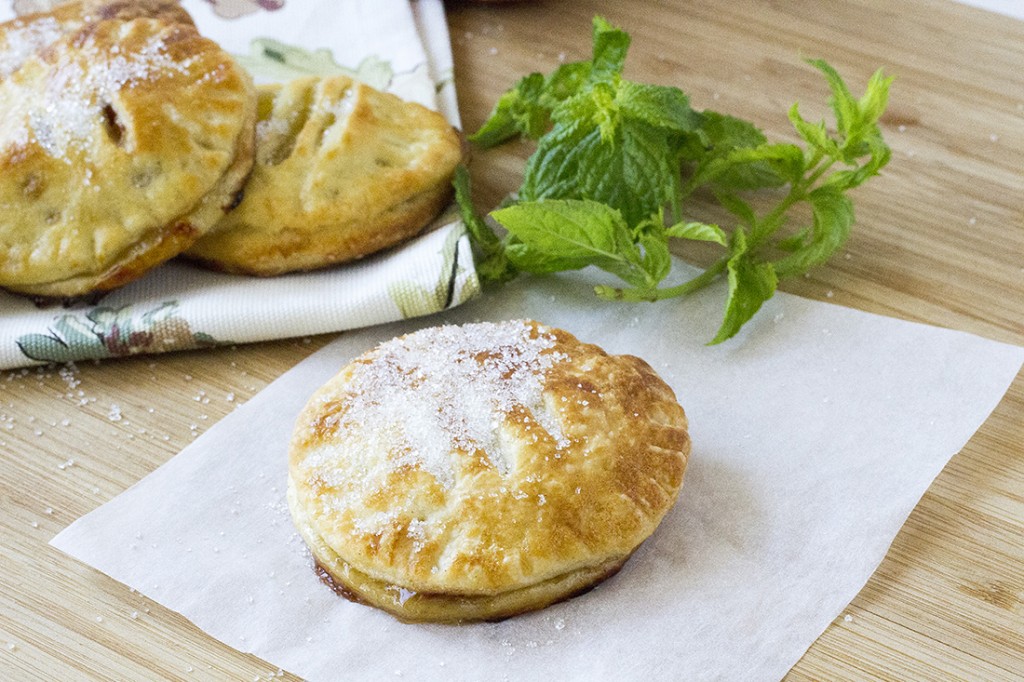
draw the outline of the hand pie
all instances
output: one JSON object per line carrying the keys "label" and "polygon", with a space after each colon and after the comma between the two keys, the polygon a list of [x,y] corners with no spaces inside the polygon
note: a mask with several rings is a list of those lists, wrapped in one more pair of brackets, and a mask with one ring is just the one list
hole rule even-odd
{"label": "hand pie", "polygon": [[298,418],[290,449],[288,500],[295,524],[310,549],[321,577],[345,597],[386,610],[404,621],[457,622],[500,619],[573,597],[615,573],[670,509],[681,486],[690,448],[686,418],[672,391],[644,361],[630,355],[612,356],[563,332],[528,320],[430,328],[389,341],[351,362],[313,396]]}
{"label": "hand pie", "polygon": [[125,21],[116,18],[87,24],[51,42],[44,50],[30,54],[0,85],[0,287],[37,296],[71,297],[112,289],[137,277],[151,267],[181,252],[212,226],[230,205],[252,166],[255,129],[255,91],[247,74],[216,44],[199,36],[192,25],[142,18]]}
{"label": "hand pie", "polygon": [[303,78],[286,84],[259,86],[259,121],[257,125],[257,162],[240,204],[188,252],[188,256],[212,268],[229,272],[264,276],[315,269],[354,260],[406,240],[421,231],[445,206],[451,197],[451,177],[462,153],[460,137],[440,114],[375,89],[342,75],[325,78]]}

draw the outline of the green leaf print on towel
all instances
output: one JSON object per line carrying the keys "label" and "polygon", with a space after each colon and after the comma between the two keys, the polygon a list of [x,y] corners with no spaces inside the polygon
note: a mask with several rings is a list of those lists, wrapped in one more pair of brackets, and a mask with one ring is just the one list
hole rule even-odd
{"label": "green leaf print on towel", "polygon": [[29,334],[19,337],[17,343],[23,354],[36,361],[62,362],[123,356],[212,346],[218,343],[212,336],[201,332],[193,332],[187,320],[178,315],[178,303],[171,300],[136,317],[132,306],[114,307],[96,307],[84,314],[66,314],[56,317],[47,334]]}
{"label": "green leaf print on towel", "polygon": [[268,38],[257,38],[252,40],[249,55],[236,55],[237,60],[252,74],[268,81],[285,82],[304,76],[325,76],[343,74],[380,90],[386,89],[391,82],[394,74],[391,64],[374,55],[366,56],[354,70],[336,63],[330,49],[322,48],[311,51]]}
{"label": "green leaf print on towel", "polygon": [[441,311],[475,297],[479,292],[479,281],[475,275],[468,278],[459,286],[458,280],[464,269],[459,263],[459,239],[464,235],[464,230],[451,230],[442,248],[442,264],[436,284],[432,287],[410,280],[402,280],[390,283],[388,287],[388,294],[400,311],[404,320]]}

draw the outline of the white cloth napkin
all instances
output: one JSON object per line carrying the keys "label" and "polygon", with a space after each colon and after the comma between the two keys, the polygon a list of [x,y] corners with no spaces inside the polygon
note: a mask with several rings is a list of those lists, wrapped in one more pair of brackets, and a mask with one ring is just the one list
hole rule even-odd
{"label": "white cloth napkin", "polygon": [[461,626],[405,625],[372,608],[348,603],[318,581],[303,543],[292,527],[285,500],[287,446],[295,416],[313,391],[349,359],[382,340],[426,324],[416,321],[347,333],[287,373],[129,491],[71,525],[52,541],[55,546],[186,616],[212,636],[311,680],[410,678],[419,680],[654,679],[760,681],[781,678],[860,590],[928,485],[995,407],[1024,360],[1024,350],[968,335],[778,294],[737,338],[721,346],[707,347],[721,315],[722,286],[670,304],[610,304],[594,299],[584,275],[521,281],[431,322],[532,317],[575,333],[584,340],[647,359],[675,390],[690,419],[694,449],[679,503],[618,575],[583,597],[501,623]]}
{"label": "white cloth napkin", "polygon": [[[478,293],[478,283],[462,224],[451,210],[437,220],[438,228],[402,247],[359,263],[316,272],[265,279],[215,274],[186,264],[166,264],[90,306],[38,308],[26,298],[0,292],[0,369],[38,363],[112,357],[299,336],[350,329],[427,314],[458,305]],[[309,74],[348,73],[372,85],[442,112],[453,125],[459,126],[447,29],[441,0],[273,0],[183,0],[201,32],[235,55],[259,82],[282,81]],[[0,22],[14,17],[14,7],[23,11],[47,4],[47,0],[0,0]]]}

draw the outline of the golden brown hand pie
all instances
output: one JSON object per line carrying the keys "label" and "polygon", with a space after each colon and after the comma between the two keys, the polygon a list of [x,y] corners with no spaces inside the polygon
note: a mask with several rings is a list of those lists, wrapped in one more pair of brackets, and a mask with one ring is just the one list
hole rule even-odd
{"label": "golden brown hand pie", "polygon": [[387,610],[402,620],[453,622],[498,619],[542,607],[577,594],[615,573],[668,512],[681,486],[690,448],[686,418],[672,391],[644,361],[630,355],[612,356],[563,332],[528,320],[430,328],[386,342],[346,366],[313,396],[298,419],[290,450],[288,500],[296,526],[311,550],[321,576],[346,597]]}
{"label": "golden brown hand pie", "polygon": [[69,297],[111,289],[139,276],[149,268],[177,254],[206,232],[230,205],[252,166],[255,122],[255,91],[247,74],[216,44],[199,36],[193,26],[151,19],[111,20],[88,23],[28,57],[0,86],[0,287],[32,295]]}
{"label": "golden brown hand pie", "polygon": [[259,87],[259,121],[257,125],[257,162],[240,204],[189,251],[187,255],[213,268],[229,272],[266,276],[318,268],[357,259],[403,241],[421,231],[444,207],[452,194],[450,179],[462,153],[459,136],[441,115],[343,76],[324,78],[304,78],[285,84]]}

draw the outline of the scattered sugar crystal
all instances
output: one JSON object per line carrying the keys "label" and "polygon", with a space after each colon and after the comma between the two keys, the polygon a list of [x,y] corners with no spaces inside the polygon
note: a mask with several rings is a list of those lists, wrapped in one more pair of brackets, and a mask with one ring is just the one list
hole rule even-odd
{"label": "scattered sugar crystal", "polygon": [[117,422],[122,420],[122,415],[120,406],[117,404],[111,404],[110,408],[106,417],[111,421]]}

